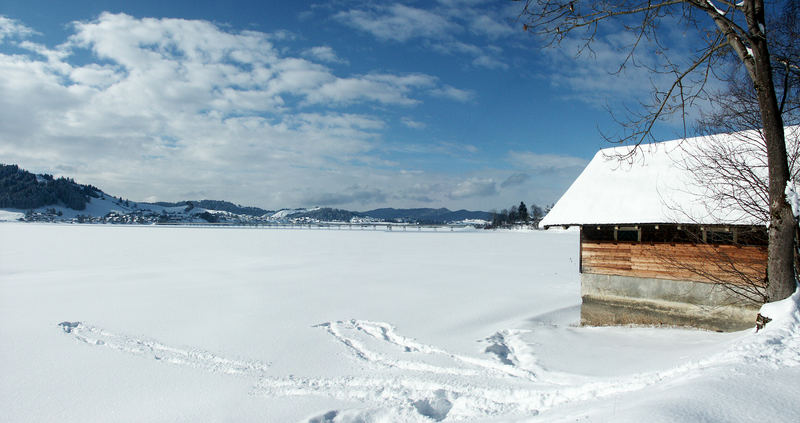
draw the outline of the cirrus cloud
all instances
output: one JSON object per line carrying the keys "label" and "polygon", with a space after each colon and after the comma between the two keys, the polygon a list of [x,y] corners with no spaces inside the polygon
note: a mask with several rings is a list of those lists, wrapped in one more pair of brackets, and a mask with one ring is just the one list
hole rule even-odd
{"label": "cirrus cloud", "polygon": [[516,173],[511,175],[500,184],[500,187],[503,188],[520,185],[526,182],[530,179],[530,175],[523,173]]}
{"label": "cirrus cloud", "polygon": [[543,154],[525,151],[521,152],[517,151],[511,151],[508,155],[508,160],[513,164],[519,168],[534,171],[542,171],[584,167],[589,161],[578,157],[553,154]]}
{"label": "cirrus cloud", "polygon": [[445,36],[450,33],[461,30],[459,26],[439,14],[426,10],[407,6],[400,4],[393,4],[387,7],[378,7],[367,9],[355,9],[337,13],[334,17],[338,20],[352,27],[369,33],[383,40],[405,41],[414,38],[437,38]]}

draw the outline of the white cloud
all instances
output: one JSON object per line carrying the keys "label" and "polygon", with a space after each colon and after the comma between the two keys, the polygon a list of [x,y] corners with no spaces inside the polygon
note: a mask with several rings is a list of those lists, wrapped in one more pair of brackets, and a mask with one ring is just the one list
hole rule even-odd
{"label": "white cloud", "polygon": [[0,43],[6,38],[24,38],[37,33],[30,28],[13,19],[0,15]]}
{"label": "white cloud", "polygon": [[472,56],[471,66],[495,70],[504,70],[509,68],[501,50],[490,45],[481,46],[476,44],[476,39],[495,40],[508,37],[522,31],[516,31],[510,23],[519,13],[517,5],[501,7],[489,2],[455,0],[457,1],[440,1],[435,5],[423,9],[397,4],[390,6],[375,6],[358,8],[336,13],[334,17],[342,23],[370,34],[381,40],[404,42],[414,39],[422,39],[428,49],[447,55],[460,54]]}
{"label": "white cloud", "polygon": [[464,144],[462,147],[464,150],[470,153],[477,153],[479,150],[480,152],[479,148],[473,145],[468,144]]}
{"label": "white cloud", "polygon": [[449,36],[453,32],[459,31],[460,27],[444,17],[431,11],[420,9],[399,4],[394,4],[387,7],[376,7],[369,10],[355,10],[343,11],[336,14],[335,18],[352,27],[370,33],[380,39],[386,40],[405,41],[414,38],[440,38]]}
{"label": "white cloud", "polygon": [[500,59],[502,49],[494,48],[490,46],[483,48],[476,45],[458,41],[447,41],[445,42],[428,43],[428,47],[437,52],[448,55],[459,54],[471,55],[475,58],[471,62],[474,67],[481,67],[491,69],[508,69],[509,66]]}
{"label": "white cloud", "polygon": [[420,122],[413,119],[409,117],[403,117],[402,119],[401,117],[401,122],[406,126],[413,129],[423,129],[427,126],[424,122]]}
{"label": "white cloud", "polygon": [[474,66],[487,68],[488,69],[500,69],[504,70],[510,68],[507,64],[499,60],[494,57],[487,55],[480,55],[474,59],[472,63]]}
{"label": "white cloud", "polygon": [[[651,88],[650,80],[653,75],[648,71],[638,72],[635,66],[618,75],[614,75],[627,57],[627,51],[622,47],[629,41],[617,37],[597,36],[590,52],[586,51],[578,57],[574,56],[583,46],[583,41],[578,39],[566,39],[559,48],[545,50],[554,71],[545,76],[553,85],[567,89],[575,94],[573,98],[600,105],[606,104],[609,98],[639,97],[648,94]],[[641,64],[652,65],[650,60]]]}
{"label": "white cloud", "polygon": [[326,46],[316,46],[309,49],[303,51],[303,56],[320,61],[330,63],[342,63],[346,65],[347,61],[337,56],[335,52],[332,47]]}
{"label": "white cloud", "polygon": [[461,41],[450,41],[446,42],[439,42],[430,44],[429,46],[432,50],[448,55],[457,53],[466,54],[477,56],[484,54],[483,49],[473,44],[466,43]]}
{"label": "white cloud", "polygon": [[99,88],[106,88],[115,83],[120,81],[123,77],[115,66],[105,66],[92,63],[81,67],[71,68],[69,74],[70,79],[80,85],[84,85],[88,87]]}
{"label": "white cloud", "polygon": [[511,175],[503,181],[500,185],[501,188],[505,188],[524,184],[526,182],[530,179],[530,175],[523,173],[516,173]]}
{"label": "white cloud", "polygon": [[362,76],[349,78],[338,78],[325,83],[307,94],[307,100],[311,103],[323,103],[327,102],[342,103],[348,103],[360,100],[370,100],[385,104],[403,105],[407,106],[416,104],[421,101],[410,97],[411,92],[418,88],[428,87],[434,84],[436,79],[427,75],[410,75],[402,76],[387,74],[370,74]]}
{"label": "white cloud", "polygon": [[[652,101],[654,89],[667,90],[675,80],[675,74],[667,71],[654,72],[653,69],[667,70],[674,66],[685,70],[698,53],[696,46],[689,45],[684,31],[667,31],[660,35],[660,46],[655,46],[651,40],[642,39],[634,54],[630,55],[632,46],[637,42],[637,34],[617,27],[616,32],[600,31],[593,39],[590,49],[585,48],[585,40],[577,36],[563,40],[558,47],[544,50],[541,78],[545,79],[561,91],[564,99],[583,102],[601,108],[609,108],[620,111],[628,110],[641,111],[641,102]],[[702,68],[683,80],[683,94],[688,96],[701,86],[698,82],[706,76]],[[699,108],[706,103],[703,94],[687,105],[686,112],[690,115],[699,116]],[[711,72],[705,88],[707,92],[712,92],[721,85]],[[662,54],[654,54],[655,49],[670,46]],[[666,118],[661,123],[673,124],[680,123]],[[664,28],[670,28],[670,19],[666,18]],[[625,118],[620,114],[619,119]]]}
{"label": "white cloud", "polygon": [[444,86],[431,90],[431,94],[438,97],[449,99],[461,102],[468,102],[473,100],[476,96],[474,92],[470,90],[464,90],[449,86]]}
{"label": "white cloud", "polygon": [[332,207],[347,204],[358,204],[360,205],[377,204],[385,202],[387,198],[387,194],[379,189],[356,184],[340,191],[314,194],[306,198],[305,202],[311,205],[324,207],[327,206]]}
{"label": "white cloud", "polygon": [[508,160],[518,168],[533,171],[542,171],[584,167],[589,161],[578,157],[550,154],[541,154],[530,152],[523,152],[511,151],[508,155]]}
{"label": "white cloud", "polygon": [[326,114],[302,113],[295,116],[298,120],[312,125],[318,128],[326,130],[346,129],[359,130],[378,130],[385,127],[385,123],[377,118],[365,115],[351,114],[336,114],[332,113]]}
{"label": "white cloud", "polygon": [[508,36],[514,33],[515,31],[509,24],[499,21],[488,15],[483,14],[474,17],[470,23],[470,28],[473,32],[485,35],[493,39],[495,39]]}
{"label": "white cloud", "polygon": [[[263,87],[268,95],[274,95],[288,94],[301,96],[315,93],[318,88],[326,84],[332,83],[338,80],[327,68],[321,65],[313,63],[304,59],[294,58],[284,58],[274,62],[270,66],[263,69],[263,76],[267,79]],[[253,88],[259,88],[258,84]]]}
{"label": "white cloud", "polygon": [[455,199],[460,199],[474,197],[484,197],[496,195],[498,193],[496,183],[493,179],[487,179],[471,178],[461,182],[450,192],[449,197]]}
{"label": "white cloud", "polygon": [[[444,181],[427,198],[444,198],[456,184],[450,177],[402,172],[380,155],[385,120],[368,113],[342,110],[343,104],[377,105],[384,109],[417,105],[427,95],[439,95],[462,102],[473,94],[444,84],[432,75],[377,72],[358,75],[338,75],[312,55],[305,58],[286,56],[276,44],[285,37],[251,31],[227,31],[209,22],[178,19],[138,19],[127,15],[105,13],[92,21],[74,23],[73,34],[64,44],[51,48],[5,35],[31,33],[18,24],[11,29],[4,29],[4,40],[28,52],[0,55],[0,158],[35,171],[60,172],[127,198],[175,200],[190,192],[204,192],[207,196],[267,207],[306,206],[309,199],[348,200],[354,205],[390,198],[412,203],[425,199],[412,188],[434,177]],[[70,60],[86,49],[96,60],[79,64]],[[348,194],[339,187],[354,187],[355,181],[371,181]]]}

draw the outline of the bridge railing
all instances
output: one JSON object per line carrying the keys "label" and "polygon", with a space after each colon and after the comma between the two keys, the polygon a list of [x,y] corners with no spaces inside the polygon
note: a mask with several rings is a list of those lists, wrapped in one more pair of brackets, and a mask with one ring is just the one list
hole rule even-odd
{"label": "bridge railing", "polygon": [[420,231],[424,230],[429,231],[464,229],[473,227],[476,225],[466,224],[413,224],[385,222],[356,223],[338,222],[299,223],[261,222],[157,222],[156,226],[189,227],[219,227],[242,228],[265,229],[323,229],[346,230],[373,230],[396,231],[411,231],[415,230]]}

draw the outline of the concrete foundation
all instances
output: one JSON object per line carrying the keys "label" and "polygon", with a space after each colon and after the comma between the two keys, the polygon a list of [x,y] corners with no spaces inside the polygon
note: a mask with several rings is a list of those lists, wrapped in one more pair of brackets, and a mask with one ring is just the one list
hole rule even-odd
{"label": "concrete foundation", "polygon": [[747,301],[718,285],[699,282],[582,273],[582,290],[581,325],[619,325],[632,324],[690,326],[719,331],[736,331],[754,327],[760,304]]}

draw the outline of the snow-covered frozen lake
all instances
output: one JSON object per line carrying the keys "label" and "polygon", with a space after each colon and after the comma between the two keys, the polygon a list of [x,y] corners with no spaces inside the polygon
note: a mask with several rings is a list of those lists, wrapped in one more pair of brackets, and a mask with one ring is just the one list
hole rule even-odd
{"label": "snow-covered frozen lake", "polygon": [[729,334],[662,328],[578,328],[580,296],[577,233],[489,231],[429,232],[200,228],[0,223],[0,420],[33,422],[250,421],[266,422],[637,421],[800,421],[800,322],[795,297],[785,304],[783,316],[757,335],[750,331]]}

